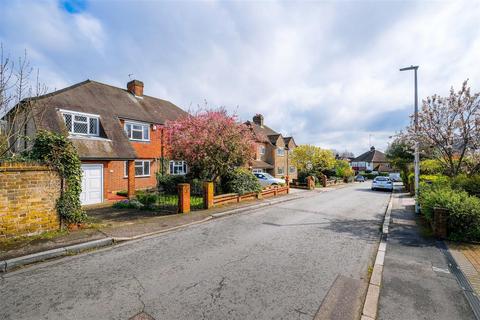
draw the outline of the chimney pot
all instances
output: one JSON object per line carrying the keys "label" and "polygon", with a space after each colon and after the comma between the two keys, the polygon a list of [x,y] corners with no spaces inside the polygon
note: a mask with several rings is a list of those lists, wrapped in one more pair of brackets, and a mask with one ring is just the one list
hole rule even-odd
{"label": "chimney pot", "polygon": [[127,89],[128,91],[136,96],[141,97],[143,96],[143,92],[144,86],[143,82],[139,80],[133,80],[127,83]]}
{"label": "chimney pot", "polygon": [[264,122],[264,118],[263,115],[259,114],[256,114],[253,118],[253,122],[258,125],[263,127]]}

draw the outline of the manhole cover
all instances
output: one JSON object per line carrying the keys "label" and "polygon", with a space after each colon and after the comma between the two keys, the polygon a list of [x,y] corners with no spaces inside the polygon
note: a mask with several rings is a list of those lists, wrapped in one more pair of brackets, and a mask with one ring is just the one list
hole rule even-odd
{"label": "manhole cover", "polygon": [[142,312],[130,318],[129,320],[156,320],[153,317],[148,314],[144,312]]}

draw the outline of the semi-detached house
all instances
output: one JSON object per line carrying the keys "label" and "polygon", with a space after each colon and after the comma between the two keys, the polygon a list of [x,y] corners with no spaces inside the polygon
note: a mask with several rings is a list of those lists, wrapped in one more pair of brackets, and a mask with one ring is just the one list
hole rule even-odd
{"label": "semi-detached house", "polygon": [[[145,189],[155,187],[157,183],[156,173],[163,170],[173,174],[185,174],[187,169],[185,162],[172,160],[168,165],[161,165],[165,157],[164,130],[165,122],[186,115],[186,112],[170,102],[149,96],[143,94],[144,84],[137,80],[130,81],[124,89],[90,80],[82,82],[37,98],[35,115],[25,128],[26,135],[33,136],[40,129],[67,133],[78,151],[82,164],[83,175],[81,200],[82,204],[94,204],[117,198],[116,192],[127,190],[131,197],[136,189]],[[14,148],[17,152],[27,147],[27,141],[19,141]]]}
{"label": "semi-detached house", "polygon": [[252,120],[244,123],[251,128],[254,133],[256,140],[256,150],[255,159],[252,159],[248,164],[253,173],[266,172],[277,178],[283,178],[288,177],[290,181],[297,178],[297,168],[293,165],[291,157],[293,149],[297,146],[293,138],[294,137],[284,137],[279,133],[264,124],[264,117],[260,114],[256,114]]}

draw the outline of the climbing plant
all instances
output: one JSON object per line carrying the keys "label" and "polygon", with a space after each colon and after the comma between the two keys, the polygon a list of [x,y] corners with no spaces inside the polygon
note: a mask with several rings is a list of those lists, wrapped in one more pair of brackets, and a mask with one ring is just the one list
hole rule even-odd
{"label": "climbing plant", "polygon": [[41,130],[36,135],[33,141],[33,146],[28,155],[30,159],[42,162],[56,169],[62,178],[62,191],[56,205],[59,216],[68,223],[77,223],[84,222],[88,216],[81,207],[80,197],[82,173],[80,160],[77,152],[71,141],[64,135],[48,131]]}

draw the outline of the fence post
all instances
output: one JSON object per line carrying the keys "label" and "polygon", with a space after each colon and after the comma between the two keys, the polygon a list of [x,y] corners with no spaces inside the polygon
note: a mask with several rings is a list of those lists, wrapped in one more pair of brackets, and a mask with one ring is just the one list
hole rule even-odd
{"label": "fence post", "polygon": [[214,186],[213,182],[209,181],[205,181],[203,184],[203,205],[204,209],[208,209],[214,206]]}
{"label": "fence post", "polygon": [[181,213],[189,213],[190,211],[190,184],[186,183],[182,183],[178,184],[178,212]]}

